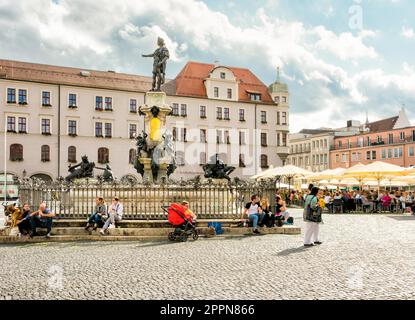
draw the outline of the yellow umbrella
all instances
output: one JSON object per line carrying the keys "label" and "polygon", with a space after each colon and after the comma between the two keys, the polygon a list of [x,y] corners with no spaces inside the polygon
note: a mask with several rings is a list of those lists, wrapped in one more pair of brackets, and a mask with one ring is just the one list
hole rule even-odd
{"label": "yellow umbrella", "polygon": [[358,168],[349,168],[352,170],[346,170],[343,176],[353,177],[361,181],[365,179],[373,179],[377,181],[378,185],[378,191],[380,191],[380,183],[383,179],[396,176],[403,176],[407,175],[407,171],[405,168],[395,165],[384,162],[378,161],[365,166],[361,164],[360,168],[356,166]]}

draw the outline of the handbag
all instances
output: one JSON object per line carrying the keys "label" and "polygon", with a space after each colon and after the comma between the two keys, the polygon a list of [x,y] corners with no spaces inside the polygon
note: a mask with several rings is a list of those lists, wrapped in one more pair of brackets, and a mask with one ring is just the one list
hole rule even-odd
{"label": "handbag", "polygon": [[[322,213],[322,209],[319,206],[315,208],[316,209],[311,208],[311,202],[310,200],[310,204],[307,205],[306,219],[307,221],[319,223],[322,222],[322,216],[321,218]],[[313,200],[315,196],[311,199],[312,200]]]}

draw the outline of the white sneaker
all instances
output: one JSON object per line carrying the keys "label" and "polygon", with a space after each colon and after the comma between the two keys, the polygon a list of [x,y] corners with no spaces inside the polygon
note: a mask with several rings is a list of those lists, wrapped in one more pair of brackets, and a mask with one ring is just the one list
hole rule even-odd
{"label": "white sneaker", "polygon": [[105,235],[105,231],[104,230],[100,230],[100,234],[103,235]]}
{"label": "white sneaker", "polygon": [[115,224],[111,224],[108,228],[109,229],[115,229]]}

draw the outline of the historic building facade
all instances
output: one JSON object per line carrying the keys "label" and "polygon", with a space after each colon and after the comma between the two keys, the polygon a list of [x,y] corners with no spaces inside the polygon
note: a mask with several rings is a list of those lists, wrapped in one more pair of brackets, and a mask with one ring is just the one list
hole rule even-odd
{"label": "historic building facade", "polygon": [[398,116],[366,124],[364,129],[360,134],[349,137],[336,137],[334,140],[334,145],[330,153],[330,169],[340,168],[348,168],[359,163],[368,164],[377,161],[381,161],[405,167],[411,166],[415,165],[415,127],[411,125],[404,109],[402,109]]}
{"label": "historic building facade", "polygon": [[[105,71],[96,71],[4,60],[0,60],[0,120],[3,126],[0,135],[5,153],[0,160],[0,173],[5,171],[18,176],[36,176],[46,179],[67,175],[68,167],[80,161],[82,155],[87,155],[99,168],[108,163],[118,179],[127,176],[139,178],[133,166],[135,155],[135,136],[144,129],[144,119],[137,111],[144,102],[145,94],[151,87],[151,78]],[[249,69],[227,67],[189,61],[175,79],[168,81],[164,87],[168,103],[173,107],[173,114],[168,118],[167,128],[172,131],[176,144],[176,155],[178,166],[173,178],[186,178],[204,174],[201,165],[207,162],[211,156],[217,154],[227,163],[237,168],[233,176],[248,177],[268,167],[281,165],[288,155],[287,139],[289,130],[289,94],[287,86],[278,80],[267,88]]]}
{"label": "historic building facade", "polygon": [[355,121],[348,121],[347,126],[343,128],[335,129],[302,129],[299,133],[289,134],[289,142],[290,154],[287,162],[291,164],[313,172],[320,172],[329,169],[330,165],[330,152],[333,147],[334,149],[334,141],[336,137],[341,137],[354,135],[360,132],[360,123]]}

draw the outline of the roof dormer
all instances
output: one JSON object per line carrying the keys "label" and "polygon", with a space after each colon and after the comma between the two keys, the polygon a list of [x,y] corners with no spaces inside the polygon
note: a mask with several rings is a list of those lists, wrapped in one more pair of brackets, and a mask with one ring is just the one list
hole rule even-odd
{"label": "roof dormer", "polygon": [[210,72],[204,83],[205,83],[206,91],[208,98],[211,99],[226,100],[237,101],[239,96],[238,87],[238,83],[235,75],[232,70],[226,67],[220,66],[215,66]]}

